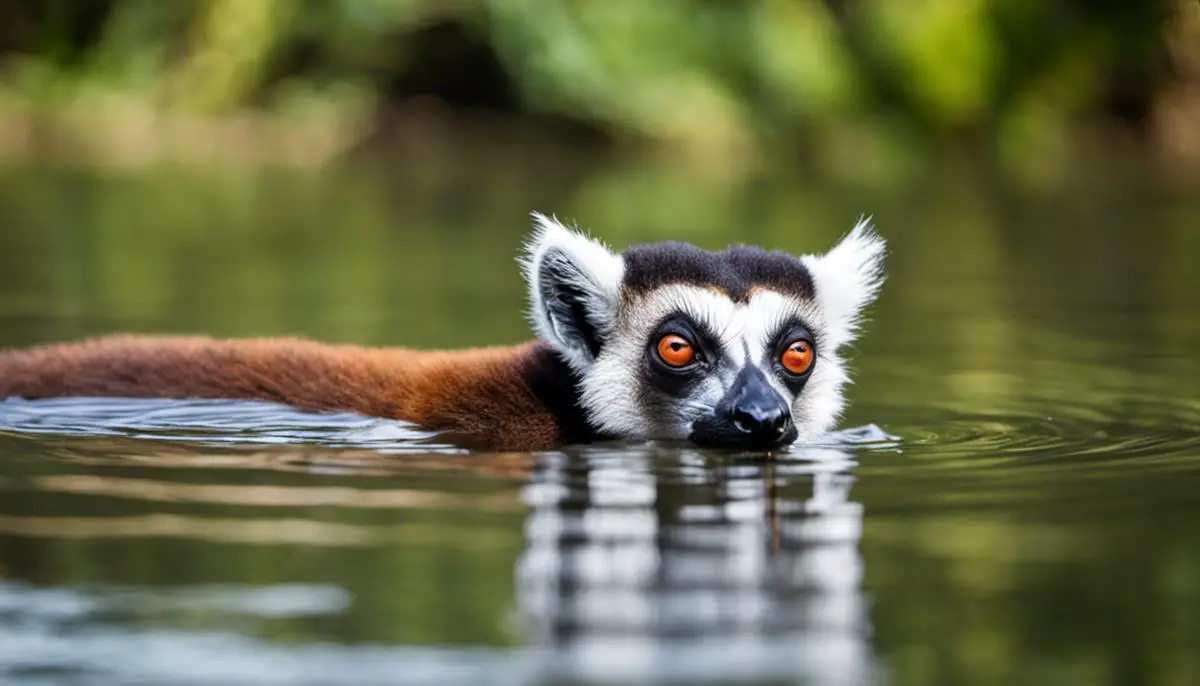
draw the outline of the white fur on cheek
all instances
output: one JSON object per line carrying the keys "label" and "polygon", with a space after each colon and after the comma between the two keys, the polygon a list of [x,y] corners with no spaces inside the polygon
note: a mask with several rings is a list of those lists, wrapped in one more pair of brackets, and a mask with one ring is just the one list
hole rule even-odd
{"label": "white fur on cheek", "polygon": [[564,357],[576,372],[583,373],[593,362],[588,352],[567,344],[554,320],[549,316],[540,288],[540,268],[547,253],[554,250],[566,256],[578,270],[579,278],[570,285],[586,296],[584,304],[589,321],[596,325],[601,338],[612,337],[620,305],[620,286],[624,271],[624,261],[599,242],[566,227],[552,219],[534,212],[535,229],[521,260],[529,295],[529,316],[533,327],[540,338],[554,346]]}

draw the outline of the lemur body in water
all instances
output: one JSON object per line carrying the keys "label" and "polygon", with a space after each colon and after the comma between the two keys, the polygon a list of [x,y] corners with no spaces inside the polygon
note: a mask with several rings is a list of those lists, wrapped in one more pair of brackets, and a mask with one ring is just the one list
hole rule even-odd
{"label": "lemur body in water", "polygon": [[0,397],[40,398],[78,396],[253,399],[278,402],[309,410],[341,410],[408,421],[445,434],[463,444],[493,449],[534,450],[606,439],[683,439],[702,445],[770,450],[831,430],[844,405],[842,389],[849,378],[838,350],[854,339],[863,309],[875,298],[883,280],[884,243],[863,220],[829,253],[796,257],[745,246],[712,253],[680,241],[636,246],[620,254],[550,218],[535,214],[535,230],[522,261],[529,289],[530,313],[537,340],[515,346],[438,351],[334,345],[295,339],[216,339],[204,337],[115,336],[0,352]]}

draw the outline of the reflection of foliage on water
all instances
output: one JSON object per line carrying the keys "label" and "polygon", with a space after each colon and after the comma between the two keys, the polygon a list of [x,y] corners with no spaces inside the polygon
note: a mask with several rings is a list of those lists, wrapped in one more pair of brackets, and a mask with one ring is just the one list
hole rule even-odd
{"label": "reflection of foliage on water", "polygon": [[[1175,350],[1197,335],[1194,320],[1177,314],[1195,288],[1196,204],[1181,196],[1149,188],[1125,175],[1096,179],[1083,174],[1050,195],[993,184],[957,169],[910,185],[860,186],[791,174],[734,181],[669,165],[617,166],[583,172],[550,158],[522,155],[472,160],[472,169],[399,166],[385,177],[356,171],[203,175],[173,170],[119,176],[52,173],[30,169],[8,174],[0,185],[0,312],[7,318],[2,344],[126,329],[207,332],[220,335],[301,334],[336,340],[442,346],[513,342],[527,337],[522,284],[514,262],[534,208],[574,221],[619,248],[633,242],[681,237],[711,248],[739,241],[800,252],[825,250],[863,212],[871,212],[892,244],[889,280],[855,364],[868,365],[866,381],[898,370],[869,368],[890,344],[927,338],[942,352],[944,371],[918,388],[940,397],[949,392],[993,404],[982,386],[1005,381],[994,373],[1022,369],[1009,351],[1013,342],[1062,347],[1067,358],[1085,362],[1094,354],[1115,352],[1114,340]],[[1105,306],[1105,317],[1044,317],[1047,312],[1080,311]],[[1130,354],[1106,379],[1134,365],[1153,365],[1154,356]],[[953,310],[969,299],[971,316],[935,316]],[[531,179],[505,172],[515,166],[540,169]]]}
{"label": "reflection of foliage on water", "polygon": [[[1198,78],[1194,34],[1200,19],[1188,0],[1109,4],[860,0],[834,3],[779,1],[752,3],[467,1],[245,2],[226,0],[181,3],[129,0],[74,4],[27,0],[8,3],[0,13],[0,48],[8,70],[1,111],[18,114],[28,108],[65,112],[67,125],[87,125],[87,117],[137,118],[141,129],[165,126],[152,112],[227,112],[252,104],[291,116],[316,111],[354,121],[382,101],[437,115],[439,106],[409,102],[413,95],[431,94],[450,106],[565,119],[619,138],[648,138],[721,154],[791,140],[819,158],[849,160],[893,155],[924,140],[995,140],[1002,155],[1047,157],[1078,121],[1122,120],[1188,146],[1196,136],[1180,124],[1197,110],[1186,84]],[[122,125],[129,143],[146,145],[145,135]],[[188,146],[187,134],[178,130],[173,144]],[[321,136],[320,129],[306,129],[305,140]]]}
{"label": "reflection of foliage on water", "polygon": [[[968,453],[957,464],[909,459],[901,467],[883,459],[867,459],[859,470],[858,495],[871,505],[863,541],[867,591],[878,599],[871,616],[895,685],[938,683],[1008,684],[1017,682],[1173,684],[1195,672],[1196,603],[1200,601],[1200,552],[1194,540],[1195,500],[1190,478],[1182,478],[1194,452],[1143,460],[1115,454],[1105,465],[1084,459],[1069,465],[1050,450],[1042,460],[1007,458],[1008,469],[997,469],[994,460],[973,467]],[[1128,485],[1135,470],[1138,487]]]}
{"label": "reflection of foliage on water", "polygon": [[[327,472],[314,480],[310,470],[281,471],[249,454],[210,452],[208,468],[177,467],[185,451],[165,449],[159,462],[114,458],[123,446],[136,453],[147,450],[136,442],[123,442],[95,451],[109,456],[108,468],[138,475],[118,482],[85,478],[90,493],[81,492],[74,464],[43,455],[44,444],[16,440],[0,442],[7,484],[0,513],[0,554],[4,575],[42,586],[134,586],[148,589],[229,584],[265,587],[276,583],[326,583],[344,588],[352,602],[348,609],[333,616],[276,618],[259,621],[245,630],[277,640],[324,637],[347,642],[380,641],[426,645],[475,643],[508,644],[517,638],[504,623],[513,584],[512,562],[523,544],[519,523],[524,514],[507,480],[464,479],[461,473],[405,467],[403,461],[390,464],[390,478]],[[449,501],[416,508],[374,507],[390,497],[395,481]],[[176,627],[227,628],[228,619],[201,605],[172,613],[169,619]],[[264,486],[284,495],[267,502],[221,501],[220,492],[226,486],[243,495]],[[190,485],[215,497],[208,501],[159,499],[163,488],[185,489]],[[320,505],[304,501],[327,488],[335,501]],[[357,489],[368,507],[340,497]],[[494,502],[501,507],[464,507],[467,503]],[[85,442],[75,444],[75,450],[87,450]]]}

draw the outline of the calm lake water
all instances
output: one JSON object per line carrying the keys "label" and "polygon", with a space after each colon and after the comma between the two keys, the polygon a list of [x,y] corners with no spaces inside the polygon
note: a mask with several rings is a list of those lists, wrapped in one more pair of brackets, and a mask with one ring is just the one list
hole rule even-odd
{"label": "calm lake water", "polygon": [[957,170],[901,186],[859,188],[798,176],[738,180],[653,166],[580,168],[514,154],[505,158],[316,173],[75,172],[23,169],[0,172],[0,347],[122,331],[302,336],[376,344],[455,346],[519,341],[527,336],[516,256],[532,208],[584,225],[615,246],[676,236],[713,248],[744,241],[800,252],[824,250],[866,212],[892,244],[888,283],[856,350],[847,430],[820,446],[798,447],[775,462],[662,445],[608,445],[529,455],[467,453],[405,425],[347,415],[311,415],[254,403],[66,400],[0,403],[0,682],[8,684],[414,684],[441,683],[1198,684],[1200,673],[1200,195],[1156,187],[1137,171],[1036,189],[1001,185],[985,173]]}

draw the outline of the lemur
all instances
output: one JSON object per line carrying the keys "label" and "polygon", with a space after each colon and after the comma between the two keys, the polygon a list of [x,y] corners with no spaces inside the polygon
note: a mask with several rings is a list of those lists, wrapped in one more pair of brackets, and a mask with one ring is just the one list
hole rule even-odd
{"label": "lemur", "polygon": [[519,345],[443,351],[328,344],[291,338],[225,340],[203,337],[118,335],[0,352],[0,399],[78,396],[244,399],[280,402],[306,411],[341,410],[411,422],[463,445],[496,450],[539,450],[603,440],[684,440],[704,446],[771,451],[831,430],[842,409],[848,374],[838,349],[855,339],[864,308],[875,299],[884,279],[885,243],[864,218],[827,254],[799,256],[738,245],[715,253],[678,241],[631,246],[618,255],[599,241],[535,212],[534,230],[519,261],[528,286],[529,314],[537,339]]}

